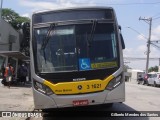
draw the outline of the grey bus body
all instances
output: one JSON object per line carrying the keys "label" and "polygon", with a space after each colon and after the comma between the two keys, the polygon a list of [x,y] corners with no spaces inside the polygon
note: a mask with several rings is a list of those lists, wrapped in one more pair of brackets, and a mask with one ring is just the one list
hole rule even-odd
{"label": "grey bus body", "polygon": [[37,12],[32,15],[31,30],[30,52],[31,60],[31,74],[35,109],[40,109],[61,108],[65,107],[86,106],[103,104],[121,102],[125,102],[125,84],[123,70],[123,56],[122,51],[124,48],[124,44],[115,13],[112,7],[85,7],[83,8],[76,8],[62,9],[50,11]]}

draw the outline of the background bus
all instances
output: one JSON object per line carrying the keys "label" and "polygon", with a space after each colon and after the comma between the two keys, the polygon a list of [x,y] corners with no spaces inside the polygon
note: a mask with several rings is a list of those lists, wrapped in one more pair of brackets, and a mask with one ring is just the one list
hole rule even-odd
{"label": "background bus", "polygon": [[122,50],[125,46],[122,37],[113,8],[107,7],[91,7],[87,8],[76,8],[64,9],[34,13],[32,17],[31,28],[31,69],[33,85],[33,92],[35,107],[35,109],[41,109],[58,108],[78,106],[85,106],[110,103],[111,104],[115,102],[124,102],[125,98],[125,85],[123,70],[123,59]]}

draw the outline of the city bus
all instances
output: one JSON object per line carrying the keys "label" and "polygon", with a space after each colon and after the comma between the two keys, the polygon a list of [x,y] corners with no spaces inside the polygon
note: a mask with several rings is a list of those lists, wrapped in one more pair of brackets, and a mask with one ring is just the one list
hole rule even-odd
{"label": "city bus", "polygon": [[114,103],[121,103],[125,101],[125,85],[123,69],[123,50],[125,47],[122,35],[121,34],[121,27],[118,25],[116,15],[114,9],[110,7],[81,7],[77,8],[71,8],[61,9],[46,11],[41,11],[33,13],[31,23],[30,49],[31,75],[35,108],[36,109],[45,110],[55,108],[70,108],[82,106],[89,106],[106,104],[111,105]]}

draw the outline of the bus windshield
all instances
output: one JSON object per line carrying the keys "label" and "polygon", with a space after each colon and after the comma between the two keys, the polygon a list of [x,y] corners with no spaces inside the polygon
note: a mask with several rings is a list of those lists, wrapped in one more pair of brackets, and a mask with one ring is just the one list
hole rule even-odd
{"label": "bus windshield", "polygon": [[45,47],[45,49],[41,49],[45,38],[47,34],[49,27],[44,27],[34,28],[34,37],[36,45],[35,63],[37,67],[38,72],[43,73],[43,72],[48,73],[62,72],[75,71],[93,70],[98,69],[104,69],[112,67],[118,67],[117,50],[118,46],[117,48],[116,32],[115,27],[113,23],[96,23],[96,25],[94,25],[94,30],[93,27],[93,23],[87,24],[66,25],[60,26],[54,26],[54,29],[51,30],[49,35],[49,39]]}

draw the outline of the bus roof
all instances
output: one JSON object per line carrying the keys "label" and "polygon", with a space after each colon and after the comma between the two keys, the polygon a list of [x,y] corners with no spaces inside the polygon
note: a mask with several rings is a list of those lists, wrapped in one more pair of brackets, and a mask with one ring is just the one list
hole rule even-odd
{"label": "bus roof", "polygon": [[44,13],[49,12],[53,12],[64,11],[77,10],[84,10],[88,9],[86,10],[93,9],[109,9],[113,10],[113,8],[112,7],[100,6],[86,6],[82,7],[68,7],[64,8],[52,9],[44,10],[40,10],[32,13],[35,14]]}

